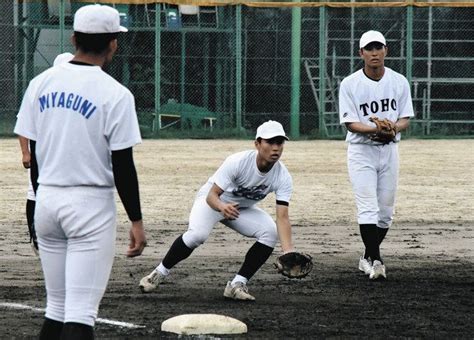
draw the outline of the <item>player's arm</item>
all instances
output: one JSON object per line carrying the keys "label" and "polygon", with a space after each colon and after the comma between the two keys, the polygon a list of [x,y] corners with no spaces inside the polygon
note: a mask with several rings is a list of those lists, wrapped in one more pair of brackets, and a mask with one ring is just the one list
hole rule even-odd
{"label": "player's arm", "polygon": [[237,219],[239,215],[238,204],[236,203],[226,203],[221,200],[220,197],[224,191],[218,185],[214,183],[211,188],[207,196],[206,201],[211,208],[222,213],[226,219]]}
{"label": "player's arm", "polygon": [[31,156],[29,146],[29,142],[28,138],[22,136],[18,136],[20,146],[22,155],[22,163],[25,169],[26,168],[30,168],[31,164]]}
{"label": "player's arm", "polygon": [[112,151],[112,161],[115,185],[120,198],[124,206],[126,212],[132,224],[130,231],[130,243],[127,252],[127,256],[132,257],[140,255],[146,245],[146,238],[143,226],[142,215],[140,203],[138,180],[137,174],[133,159],[133,150],[131,147],[123,150]]}
{"label": "player's arm", "polygon": [[279,237],[283,253],[286,253],[294,251],[292,241],[292,233],[291,224],[289,218],[289,206],[287,202],[277,201],[276,208],[276,220],[277,230]]}
{"label": "player's arm", "polygon": [[397,133],[406,130],[409,126],[409,117],[402,117],[404,118],[400,118],[395,124],[395,128]]}
{"label": "player's arm", "polygon": [[350,123],[345,123],[346,126],[349,131],[354,133],[367,134],[374,134],[378,131],[377,130],[376,126],[372,126],[359,122],[348,122]]}

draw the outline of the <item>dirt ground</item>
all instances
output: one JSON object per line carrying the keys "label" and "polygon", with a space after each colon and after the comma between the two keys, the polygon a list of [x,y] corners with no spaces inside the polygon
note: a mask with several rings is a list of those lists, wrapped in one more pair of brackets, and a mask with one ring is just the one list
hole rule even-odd
{"label": "dirt ground", "polygon": [[[346,144],[341,141],[303,141],[287,143],[282,159],[294,178],[294,193],[289,207],[296,249],[313,254],[316,267],[306,279],[296,281],[283,278],[274,271],[272,263],[280,251],[278,246],[270,259],[249,283],[250,292],[257,298],[253,303],[226,301],[222,295],[225,284],[239,268],[244,254],[253,242],[218,224],[209,240],[175,268],[169,278],[156,293],[144,295],[138,289],[138,281],[157,265],[174,239],[186,230],[188,214],[196,191],[216,169],[228,154],[254,147],[252,141],[202,140],[147,140],[135,149],[135,160],[139,176],[143,212],[149,244],[141,258],[125,258],[129,225],[121,203],[117,200],[119,219],[116,257],[109,285],[100,307],[99,318],[134,324],[135,328],[98,322],[95,336],[99,339],[177,338],[172,334],[160,332],[161,322],[173,316],[190,313],[218,313],[236,318],[248,324],[248,334],[217,337],[250,339],[355,338],[365,337],[382,338],[472,338],[474,327],[472,318],[474,295],[474,183],[474,140],[404,140],[400,145],[401,169],[394,224],[382,246],[388,279],[382,282],[371,282],[357,268],[362,246],[355,215],[355,206],[346,169]],[[0,155],[0,338],[35,338],[42,324],[42,309],[45,305],[45,292],[40,263],[29,247],[25,213],[27,174],[22,168],[18,142],[13,139],[1,139]],[[270,195],[260,206],[274,215],[274,196]]]}

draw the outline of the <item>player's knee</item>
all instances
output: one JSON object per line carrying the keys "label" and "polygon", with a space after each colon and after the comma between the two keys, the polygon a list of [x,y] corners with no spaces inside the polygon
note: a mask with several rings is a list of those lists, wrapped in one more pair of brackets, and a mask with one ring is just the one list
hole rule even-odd
{"label": "player's knee", "polygon": [[208,239],[209,235],[208,233],[198,232],[194,231],[192,232],[188,231],[183,234],[183,241],[188,248],[194,249],[198,247],[204,243]]}
{"label": "player's knee", "polygon": [[257,240],[258,242],[263,244],[272,248],[276,247],[275,246],[278,241],[278,235],[277,231],[276,226],[274,227],[269,227],[262,230],[262,232],[257,235]]}

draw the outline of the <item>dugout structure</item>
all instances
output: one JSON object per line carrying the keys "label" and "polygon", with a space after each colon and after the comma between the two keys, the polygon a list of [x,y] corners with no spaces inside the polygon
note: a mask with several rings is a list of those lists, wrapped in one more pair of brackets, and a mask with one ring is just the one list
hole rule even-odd
{"label": "dugout structure", "polygon": [[[396,2],[324,1],[259,2],[226,0],[208,1],[179,1],[119,0],[109,1],[36,0],[1,2],[3,28],[0,34],[0,47],[4,62],[0,75],[0,84],[3,94],[0,98],[0,134],[11,136],[17,110],[29,80],[50,66],[58,52],[73,51],[70,41],[73,14],[79,7],[92,3],[101,3],[113,6],[121,13],[122,22],[131,30],[122,36],[118,54],[108,71],[134,93],[143,134],[152,137],[251,137],[257,126],[269,118],[280,121],[293,138],[342,138],[345,132],[338,122],[337,93],[340,80],[363,66],[357,52],[359,36],[366,30],[373,29],[381,31],[387,39],[389,50],[386,65],[405,75],[410,81],[416,116],[406,134],[422,137],[474,137],[473,97],[474,71],[474,3],[470,1],[400,1]],[[162,111],[171,100],[178,104],[173,113],[181,123],[169,124],[173,117]],[[166,124],[160,118],[168,119]]]}

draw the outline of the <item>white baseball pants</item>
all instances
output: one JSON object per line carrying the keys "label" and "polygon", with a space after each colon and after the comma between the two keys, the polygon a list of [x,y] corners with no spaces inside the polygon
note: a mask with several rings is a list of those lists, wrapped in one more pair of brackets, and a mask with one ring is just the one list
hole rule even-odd
{"label": "white baseball pants", "polygon": [[94,326],[99,306],[108,282],[113,262],[115,251],[116,223],[116,211],[113,188],[85,187],[69,187],[65,188],[40,185],[37,194],[37,200],[35,214],[35,222],[41,262],[44,274],[47,296],[46,317],[60,322],[74,322]]}
{"label": "white baseball pants", "polygon": [[398,184],[399,170],[399,164],[398,143],[392,143],[384,145],[349,144],[348,149],[348,170],[354,193],[358,212],[358,224],[375,224],[381,228],[388,228],[392,225],[396,192]]}
{"label": "white baseball pants", "polygon": [[271,216],[263,210],[255,206],[247,208],[240,209],[240,214],[238,218],[234,220],[225,219],[222,213],[214,210],[207,204],[205,195],[197,196],[190,213],[188,230],[183,235],[183,241],[189,248],[194,249],[205,242],[208,238],[215,224],[220,221],[220,222],[245,236],[255,238],[258,242],[268,246],[274,248],[278,240],[277,228],[275,223]]}

